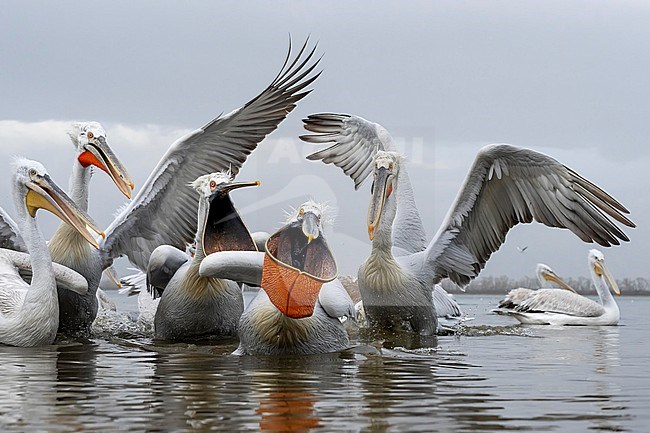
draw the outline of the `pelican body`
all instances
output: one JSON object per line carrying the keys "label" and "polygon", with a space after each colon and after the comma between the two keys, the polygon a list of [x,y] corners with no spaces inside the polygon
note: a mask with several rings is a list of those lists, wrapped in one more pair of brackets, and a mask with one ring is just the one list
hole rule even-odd
{"label": "pelican body", "polygon": [[511,316],[525,324],[562,325],[615,325],[619,322],[620,316],[619,309],[611,292],[620,295],[618,287],[613,277],[605,265],[604,256],[599,250],[591,249],[588,255],[589,268],[599,299],[599,303],[569,290],[561,289],[540,289],[533,292],[528,297],[513,305],[511,303],[501,304],[495,312],[499,314]]}
{"label": "pelican body", "polygon": [[254,241],[230,199],[229,192],[237,188],[259,185],[259,182],[234,182],[230,173],[220,172],[199,177],[193,184],[200,196],[198,212],[198,227],[196,237],[196,252],[192,258],[177,270],[164,289],[154,319],[155,338],[167,340],[182,340],[218,336],[236,336],[239,319],[243,311],[244,304],[240,287],[236,282],[223,279],[201,276],[199,270],[202,260],[210,253],[226,250],[257,251]]}
{"label": "pelican body", "polygon": [[[548,266],[542,263],[538,263],[536,269],[536,276],[542,289],[556,289],[558,288],[570,291],[575,293],[575,290],[567,284]],[[538,290],[535,290],[527,288],[517,288],[508,292],[506,296],[498,305],[499,308],[510,309],[514,308],[521,304],[531,297],[535,295]]]}
{"label": "pelican body", "polygon": [[262,288],[248,306],[241,317],[238,334],[240,343],[235,355],[300,355],[324,353],[342,350],[350,346],[348,336],[339,317],[354,317],[354,306],[350,296],[336,277],[336,264],[322,233],[323,205],[310,201],[305,203],[288,218],[287,224],[268,239],[265,252],[221,252],[212,254],[204,260],[201,266],[201,274],[228,278]]}
{"label": "pelican body", "polygon": [[[17,346],[35,346],[51,344],[55,339],[59,323],[59,305],[57,293],[57,283],[66,290],[84,294],[89,286],[84,278],[72,270],[59,265],[53,266],[51,257],[35,218],[38,209],[43,208],[53,213],[80,233],[81,238],[97,247],[97,243],[87,230],[86,225],[97,231],[96,225],[88,215],[76,206],[72,200],[54,183],[40,163],[24,159],[18,159],[15,163],[15,170],[13,190],[16,210],[20,227],[20,234],[28,254],[0,248],[0,343]],[[27,284],[21,277],[21,270],[31,274],[31,283]]]}
{"label": "pelican body", "polygon": [[[88,291],[82,294],[62,289],[58,291],[60,309],[59,314],[59,331],[65,334],[87,336],[90,332],[90,327],[97,314],[98,308],[97,290],[104,270],[103,261],[99,250],[91,248],[82,236],[70,225],[61,223],[48,245],[53,261],[76,271],[85,277],[88,282]],[[75,148],[76,155],[70,180],[70,196],[84,212],[88,212],[89,184],[92,173],[91,167],[96,167],[109,175],[119,189],[127,198],[131,197],[133,182],[125,168],[108,144],[104,128],[97,122],[74,123],[69,133]]]}
{"label": "pelican body", "polygon": [[433,287],[445,277],[463,287],[477,276],[491,255],[502,245],[509,230],[519,223],[529,223],[535,220],[548,226],[568,228],[585,242],[597,242],[603,246],[618,245],[620,240],[629,240],[610,218],[632,228],[635,224],[624,215],[630,212],[602,189],[547,155],[505,144],[488,145],[481,149],[445,219],[433,239],[428,243],[403,158],[397,151],[388,131],[380,125],[353,115],[323,113],[308,116],[304,121],[305,129],[313,133],[300,137],[305,141],[318,144],[331,143],[335,144],[306,157],[337,165],[354,180],[357,189],[372,172],[373,182],[367,220],[369,237],[372,242],[371,254],[359,269],[359,288],[370,326],[388,329],[401,328],[425,335],[433,334],[437,329],[437,315],[431,297]]}

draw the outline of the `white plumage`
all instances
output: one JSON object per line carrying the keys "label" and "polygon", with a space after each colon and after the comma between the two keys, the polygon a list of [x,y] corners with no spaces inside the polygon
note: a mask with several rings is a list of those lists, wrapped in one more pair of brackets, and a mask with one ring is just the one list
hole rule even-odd
{"label": "white plumage", "polygon": [[[85,278],[72,270],[59,265],[53,265],[50,255],[35,218],[37,209],[42,208],[50,211],[82,233],[88,241],[94,241],[86,230],[86,226],[95,227],[91,219],[73,203],[71,199],[50,179],[45,169],[40,163],[19,158],[15,164],[15,171],[13,189],[15,205],[21,230],[19,234],[17,224],[11,223],[12,239],[20,239],[29,254],[7,249],[0,249],[0,343],[19,346],[34,346],[50,344],[54,341],[59,323],[59,307],[57,295],[57,283],[63,288],[79,293],[85,293],[89,287]],[[20,273],[30,275],[31,284],[24,281]]]}
{"label": "white plumage", "polygon": [[599,299],[599,303],[569,290],[561,289],[541,289],[533,291],[515,302],[501,303],[495,313],[509,315],[526,324],[577,325],[614,325],[618,323],[620,316],[619,309],[610,291],[620,294],[617,284],[605,265],[604,256],[599,250],[591,249],[588,255],[589,268]]}

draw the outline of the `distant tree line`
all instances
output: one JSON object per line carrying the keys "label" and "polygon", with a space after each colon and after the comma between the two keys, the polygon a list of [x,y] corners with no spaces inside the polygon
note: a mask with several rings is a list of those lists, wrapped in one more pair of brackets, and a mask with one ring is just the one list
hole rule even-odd
{"label": "distant tree line", "polygon": [[[510,290],[515,288],[522,287],[536,289],[540,288],[537,278],[528,276],[518,279],[505,276],[486,276],[475,279],[465,290],[465,293],[488,294],[505,294]],[[650,280],[642,277],[635,278],[624,278],[616,280],[622,296],[627,295],[650,295]],[[586,295],[592,295],[596,293],[591,278],[583,277],[576,278],[567,278],[563,280],[579,293]],[[446,290],[452,293],[458,293],[462,291],[455,284],[448,280],[443,280],[442,285]]]}

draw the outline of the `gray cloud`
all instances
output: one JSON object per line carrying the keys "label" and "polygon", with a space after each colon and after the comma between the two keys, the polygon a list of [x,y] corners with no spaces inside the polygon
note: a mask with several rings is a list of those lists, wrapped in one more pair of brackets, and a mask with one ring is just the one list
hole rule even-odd
{"label": "gray cloud", "polygon": [[[113,147],[140,186],[170,144],[185,131],[201,126],[220,113],[239,107],[268,84],[282,64],[290,32],[296,44],[309,33],[319,44],[324,74],[314,85],[314,91],[250,158],[240,176],[262,179],[263,187],[236,196],[252,229],[275,230],[284,217],[282,211],[309,197],[328,200],[338,207],[338,218],[331,235],[343,272],[352,274],[369,249],[364,223],[368,195],[367,186],[358,193],[337,169],[303,160],[311,148],[295,139],[302,132],[300,118],[312,112],[333,111],[358,114],[383,124],[408,152],[417,200],[430,235],[435,233],[479,147],[490,142],[507,142],[549,153],[606,189],[630,208],[639,228],[627,231],[633,242],[605,252],[616,276],[648,276],[643,248],[650,240],[645,224],[650,206],[646,197],[650,101],[649,6],[644,2],[553,1],[549,2],[362,2],[343,5],[338,2],[199,2],[183,5],[172,2],[117,2],[105,3],[8,2],[0,19],[0,50],[3,54],[0,114],[0,167],[7,169],[9,155],[20,154],[43,161],[57,181],[67,186],[73,150],[64,131],[69,120],[97,120],[104,124]],[[568,232],[531,225],[514,229],[484,270],[486,274],[532,275],[536,261],[545,261],[564,275],[586,275],[586,253],[589,247]],[[123,200],[106,176],[98,172],[91,185],[91,213],[105,225]],[[6,177],[0,180],[0,204],[13,213]],[[276,197],[278,203],[257,209],[254,204],[268,196]],[[42,217],[47,232],[56,222]],[[530,245],[523,255],[516,250],[518,245]]]}

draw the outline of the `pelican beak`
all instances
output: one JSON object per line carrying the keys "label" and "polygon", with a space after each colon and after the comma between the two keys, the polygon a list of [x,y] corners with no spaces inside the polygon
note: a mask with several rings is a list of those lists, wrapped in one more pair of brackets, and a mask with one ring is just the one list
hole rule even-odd
{"label": "pelican beak", "polygon": [[320,234],[319,227],[319,222],[318,218],[314,213],[310,212],[305,212],[302,218],[302,231],[307,239],[307,243],[310,244],[313,240],[318,238]]}
{"label": "pelican beak", "polygon": [[393,175],[386,167],[381,167],[375,170],[375,178],[372,190],[372,194],[367,217],[369,239],[373,240],[375,236],[375,231],[380,222],[385,202],[387,198],[391,195],[393,188],[392,183]]}
{"label": "pelican beak", "polygon": [[247,227],[242,220],[229,195],[231,191],[239,188],[257,186],[261,185],[259,181],[233,182],[221,184],[209,199],[210,203],[204,225],[202,239],[203,252],[205,256],[220,251],[258,251]]}
{"label": "pelican beak", "polygon": [[547,281],[551,281],[556,283],[563,289],[570,291],[574,293],[578,293],[575,290],[554,273],[544,273],[544,277]]}
{"label": "pelican beak", "polygon": [[596,260],[594,263],[594,271],[598,277],[603,277],[606,283],[613,292],[618,296],[620,296],[620,291],[616,282],[614,278],[609,271],[602,260]]}
{"label": "pelican beak", "polygon": [[88,227],[98,234],[104,237],[104,233],[97,228],[98,226],[89,215],[78,207],[54,182],[48,175],[38,176],[25,184],[28,189],[25,200],[27,209],[31,217],[34,218],[38,209],[44,209],[49,211],[74,228],[92,245],[96,248],[99,247],[98,243],[87,229]]}
{"label": "pelican beak", "polygon": [[[323,236],[314,236],[321,231],[317,218],[312,212],[305,212],[302,225],[292,223],[288,224],[269,237],[266,243],[261,287],[265,291],[276,308],[287,317],[297,319],[312,316],[323,283],[333,280],[337,274],[337,264],[329,247]],[[314,224],[314,229],[309,228],[306,233],[304,218],[311,219],[307,215],[312,215],[314,221],[306,224]]]}
{"label": "pelican beak", "polygon": [[108,174],[114,182],[118,188],[126,197],[130,199],[134,185],[133,181],[123,165],[110,148],[104,137],[98,137],[85,146],[85,151],[80,154],[78,158],[79,162],[85,167],[93,165],[99,168]]}
{"label": "pelican beak", "polygon": [[219,188],[219,192],[226,194],[236,189],[247,187],[260,186],[261,182],[258,180],[254,181],[242,182],[233,182],[224,184]]}

